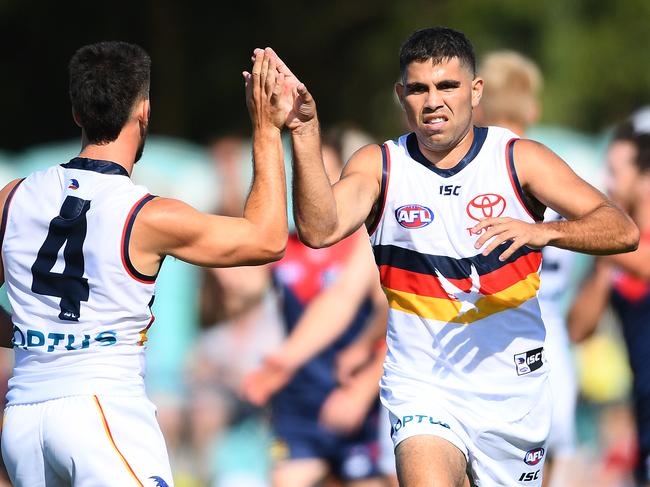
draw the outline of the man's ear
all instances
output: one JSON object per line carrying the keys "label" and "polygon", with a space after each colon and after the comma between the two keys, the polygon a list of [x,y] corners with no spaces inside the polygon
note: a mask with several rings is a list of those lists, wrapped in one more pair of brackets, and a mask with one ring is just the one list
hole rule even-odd
{"label": "man's ear", "polygon": [[147,127],[150,115],[150,102],[149,98],[145,98],[138,102],[136,110],[136,115],[140,123]]}
{"label": "man's ear", "polygon": [[484,81],[481,77],[477,77],[472,81],[471,104],[474,109],[479,105],[483,91]]}
{"label": "man's ear", "polygon": [[76,125],[82,128],[82,126],[80,122],[78,114],[75,112],[74,107],[71,111],[73,119]]}
{"label": "man's ear", "polygon": [[404,101],[405,89],[404,85],[400,82],[396,82],[394,86],[394,90],[398,100],[401,106],[404,107]]}

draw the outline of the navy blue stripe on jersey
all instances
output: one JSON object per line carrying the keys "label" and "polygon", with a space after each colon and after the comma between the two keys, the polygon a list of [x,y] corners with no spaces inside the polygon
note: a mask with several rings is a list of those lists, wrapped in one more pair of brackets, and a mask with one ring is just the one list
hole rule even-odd
{"label": "navy blue stripe on jersey", "polygon": [[19,181],[16,184],[9,193],[6,199],[3,207],[2,218],[0,226],[0,248],[4,239],[4,238],[8,216],[8,213],[11,201],[18,187],[24,180],[24,178]]}
{"label": "navy blue stripe on jersey", "polygon": [[124,264],[131,275],[139,280],[149,283],[155,282],[158,272],[152,276],[143,274],[136,270],[130,259],[129,252],[129,245],[132,229],[136,216],[146,203],[157,197],[154,195],[148,194],[138,202],[131,212],[126,222],[124,232],[122,254],[124,258]]}
{"label": "navy blue stripe on jersey", "polygon": [[487,137],[488,131],[488,127],[481,127],[473,126],[473,132],[474,138],[471,147],[464,157],[453,167],[446,169],[437,168],[432,162],[428,160],[420,150],[415,133],[408,134],[406,143],[407,149],[411,158],[420,163],[432,171],[441,176],[447,178],[452,176],[458,173],[474,160],[480,151]]}
{"label": "navy blue stripe on jersey", "polygon": [[60,165],[63,167],[69,169],[75,169],[86,170],[109,175],[120,175],[129,177],[128,171],[122,166],[114,162],[104,160],[100,160],[78,157],[71,159],[68,163]]}
{"label": "navy blue stripe on jersey", "polygon": [[423,274],[434,274],[436,270],[440,275],[450,279],[466,279],[472,274],[472,265],[479,275],[484,275],[508,265],[523,256],[539,251],[525,246],[520,248],[509,258],[505,261],[499,261],[499,255],[510,245],[506,242],[486,256],[480,254],[471,257],[458,259],[447,256],[426,254],[412,250],[392,245],[373,245],[373,250],[377,266],[385,265]]}
{"label": "navy blue stripe on jersey", "polygon": [[387,145],[385,144],[380,145],[382,156],[382,177],[379,195],[377,199],[377,204],[376,213],[371,225],[368,226],[368,232],[371,236],[376,229],[383,215],[386,200],[387,188],[390,172],[390,162]]}
{"label": "navy blue stripe on jersey", "polygon": [[516,171],[514,160],[514,145],[518,139],[511,139],[507,145],[507,161],[512,183],[520,202],[524,208],[534,220],[541,222],[545,218],[534,209],[530,206],[528,197],[524,192],[520,184]]}

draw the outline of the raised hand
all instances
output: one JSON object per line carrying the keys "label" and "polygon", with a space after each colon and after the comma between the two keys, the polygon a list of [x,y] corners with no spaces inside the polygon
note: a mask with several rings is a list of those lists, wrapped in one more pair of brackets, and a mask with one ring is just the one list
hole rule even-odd
{"label": "raised hand", "polygon": [[285,75],[277,69],[277,57],[269,47],[265,50],[256,49],[253,58],[253,66],[251,74],[245,70],[242,74],[245,80],[246,100],[254,130],[262,130],[266,128],[273,127],[280,129],[285,125],[287,111],[286,102],[283,106],[283,94],[286,90],[285,83]]}
{"label": "raised hand", "polygon": [[264,50],[260,49],[255,49],[253,55],[253,60],[261,51],[271,56],[274,60],[278,74],[283,76],[283,85],[279,105],[286,114],[285,125],[292,131],[303,129],[317,123],[317,114],[315,101],[305,86],[294,74],[271,47]]}

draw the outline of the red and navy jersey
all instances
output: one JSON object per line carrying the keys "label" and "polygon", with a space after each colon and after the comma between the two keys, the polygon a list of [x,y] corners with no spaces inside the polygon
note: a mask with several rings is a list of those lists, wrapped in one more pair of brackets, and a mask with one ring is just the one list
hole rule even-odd
{"label": "red and navy jersey", "polygon": [[[292,331],[310,302],[336,280],[344,267],[359,237],[352,236],[330,247],[322,249],[312,249],[301,243],[296,235],[290,235],[284,258],[273,266],[274,281],[281,293],[283,313],[287,334]],[[363,303],[350,326],[338,340],[300,369],[293,379],[274,399],[274,409],[276,413],[286,410],[297,411],[309,411],[316,419],[320,407],[327,396],[337,385],[335,377],[335,355],[352,342],[362,329],[372,309],[369,298]]]}
{"label": "red and navy jersey", "polygon": [[[634,378],[634,390],[635,396],[643,396],[650,400],[650,365],[647,360],[650,347],[650,281],[646,281],[623,272],[617,272],[614,277],[611,301],[614,310],[621,322],[623,334],[628,350],[629,359]],[[650,242],[650,233],[642,235],[642,241]]]}

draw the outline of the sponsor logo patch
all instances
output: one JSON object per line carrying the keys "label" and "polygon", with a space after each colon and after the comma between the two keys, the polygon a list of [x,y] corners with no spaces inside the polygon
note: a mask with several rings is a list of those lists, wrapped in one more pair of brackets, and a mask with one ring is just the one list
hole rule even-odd
{"label": "sponsor logo patch", "polygon": [[466,209],[468,216],[475,221],[479,221],[485,218],[498,217],[504,213],[506,206],[506,200],[501,196],[494,193],[487,193],[476,196],[467,204]]}
{"label": "sponsor logo patch", "polygon": [[430,224],[434,218],[433,212],[427,207],[417,204],[410,204],[399,207],[395,211],[395,217],[398,223],[403,227],[409,229],[415,229],[424,227]]}
{"label": "sponsor logo patch", "polygon": [[79,184],[78,180],[74,179],[70,179],[70,183],[68,187],[70,189],[76,190],[79,188]]}
{"label": "sponsor logo patch", "polygon": [[533,466],[539,464],[543,459],[545,452],[545,448],[539,447],[534,449],[527,451],[525,456],[524,461],[527,465]]}
{"label": "sponsor logo patch", "polygon": [[536,349],[514,355],[514,361],[516,366],[517,372],[519,376],[528,374],[540,368],[543,364],[542,358],[543,354],[543,348],[541,347]]}

